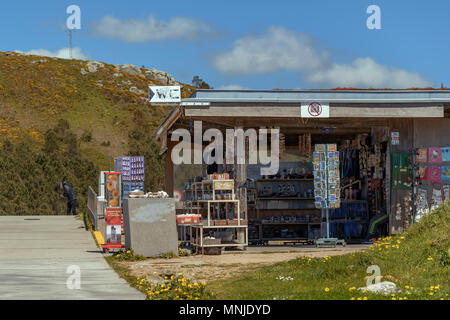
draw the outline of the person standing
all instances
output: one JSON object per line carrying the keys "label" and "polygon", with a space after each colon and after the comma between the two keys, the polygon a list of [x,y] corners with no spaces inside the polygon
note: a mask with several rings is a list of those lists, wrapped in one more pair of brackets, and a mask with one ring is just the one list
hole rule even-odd
{"label": "person standing", "polygon": [[63,194],[61,194],[61,197],[67,199],[67,215],[71,215],[71,211],[73,215],[76,215],[77,199],[77,197],[73,187],[65,182],[61,182],[57,185],[59,185],[59,190],[63,191]]}

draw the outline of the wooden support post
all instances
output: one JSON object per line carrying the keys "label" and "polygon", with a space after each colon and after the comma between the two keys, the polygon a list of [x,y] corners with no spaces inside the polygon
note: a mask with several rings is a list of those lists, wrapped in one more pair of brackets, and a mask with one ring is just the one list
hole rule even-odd
{"label": "wooden support post", "polygon": [[171,156],[173,147],[175,146],[177,142],[169,141],[167,141],[167,150],[164,157],[165,169],[165,190],[169,196],[169,197],[173,197],[174,193],[174,167]]}

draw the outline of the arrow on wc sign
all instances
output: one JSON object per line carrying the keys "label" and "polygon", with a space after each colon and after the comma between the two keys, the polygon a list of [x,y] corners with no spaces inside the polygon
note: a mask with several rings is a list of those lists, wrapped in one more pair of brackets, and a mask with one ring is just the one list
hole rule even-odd
{"label": "arrow on wc sign", "polygon": [[166,104],[181,103],[181,86],[149,86],[149,102],[156,104]]}

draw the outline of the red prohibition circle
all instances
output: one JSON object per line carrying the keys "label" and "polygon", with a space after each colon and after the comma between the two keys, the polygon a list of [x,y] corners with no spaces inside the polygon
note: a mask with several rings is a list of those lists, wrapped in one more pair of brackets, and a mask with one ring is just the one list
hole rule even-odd
{"label": "red prohibition circle", "polygon": [[317,117],[321,115],[322,111],[322,107],[320,103],[314,102],[310,104],[309,103],[308,109],[308,113],[313,117]]}

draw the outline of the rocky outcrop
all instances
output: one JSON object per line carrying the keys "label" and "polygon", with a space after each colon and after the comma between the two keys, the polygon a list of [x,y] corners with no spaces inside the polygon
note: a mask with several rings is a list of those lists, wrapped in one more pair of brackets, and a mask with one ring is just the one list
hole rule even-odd
{"label": "rocky outcrop", "polygon": [[136,87],[134,86],[129,89],[130,91],[131,92],[132,92],[138,95],[146,95],[147,93],[146,91],[139,89]]}
{"label": "rocky outcrop", "polygon": [[149,70],[145,72],[145,77],[149,80],[155,80],[162,83],[164,85],[168,85],[175,84],[176,82],[174,78],[168,73],[163,71],[158,70],[153,68],[154,69]]}
{"label": "rocky outcrop", "polygon": [[81,74],[84,75],[91,73],[94,73],[98,72],[99,68],[103,68],[105,65],[105,64],[100,62],[94,61],[89,61],[86,66],[85,68],[81,68]]}
{"label": "rocky outcrop", "polygon": [[135,65],[129,64],[125,64],[127,65],[120,66],[119,69],[121,72],[132,75],[142,75],[142,71],[137,67]]}
{"label": "rocky outcrop", "polygon": [[[144,71],[136,66],[131,64],[120,65],[114,64],[115,70],[116,71],[113,75],[114,78],[118,78],[126,74],[145,77],[146,79],[151,81],[155,81],[164,85],[175,85],[179,84],[169,73],[153,68],[149,70]],[[84,68],[81,68],[81,74],[85,75],[86,74],[98,72],[99,68],[103,68],[106,64],[99,62],[95,61],[91,61],[86,64]],[[130,83],[123,83],[131,86],[131,81]]]}
{"label": "rocky outcrop", "polygon": [[104,64],[100,62],[95,61],[91,61],[87,63],[87,68],[90,73],[94,73],[98,71],[99,68],[103,68],[104,66]]}

